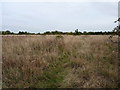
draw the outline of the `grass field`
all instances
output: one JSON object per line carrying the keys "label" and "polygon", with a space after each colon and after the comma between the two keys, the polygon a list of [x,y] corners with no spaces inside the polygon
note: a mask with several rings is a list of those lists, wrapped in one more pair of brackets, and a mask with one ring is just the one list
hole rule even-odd
{"label": "grass field", "polygon": [[26,36],[16,36],[12,35],[14,36],[3,36],[2,39],[2,56],[3,66],[2,64],[3,72],[2,70],[3,76],[3,88],[26,88],[30,87],[39,88],[116,88],[117,86],[118,75],[117,70],[118,70],[117,63],[117,53],[118,55],[117,49],[117,45],[110,42],[107,35],[84,35],[78,36],[66,35],[62,36],[56,35],[48,35]]}

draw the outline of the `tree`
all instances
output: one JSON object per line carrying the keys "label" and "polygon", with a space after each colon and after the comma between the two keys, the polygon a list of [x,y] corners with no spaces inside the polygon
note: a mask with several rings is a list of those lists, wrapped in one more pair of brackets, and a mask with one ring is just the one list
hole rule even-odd
{"label": "tree", "polygon": [[2,31],[2,34],[5,35],[10,34],[14,34],[14,33],[9,31],[9,30],[5,31]]}
{"label": "tree", "polygon": [[85,35],[87,35],[87,32],[85,31],[82,33]]}
{"label": "tree", "polygon": [[75,35],[79,35],[78,29],[75,30]]}
{"label": "tree", "polygon": [[33,34],[35,33],[31,33],[24,31],[26,32],[21,31],[20,30],[18,34],[21,34],[19,35],[23,34],[27,35],[29,34]]}

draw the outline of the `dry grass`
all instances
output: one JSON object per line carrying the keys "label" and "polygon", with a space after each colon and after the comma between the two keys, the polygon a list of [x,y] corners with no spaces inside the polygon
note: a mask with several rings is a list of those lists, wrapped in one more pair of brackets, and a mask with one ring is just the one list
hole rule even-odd
{"label": "dry grass", "polygon": [[86,36],[82,35],[83,36],[66,36],[68,35],[60,36],[51,35],[47,36],[39,35],[37,36],[3,36],[2,40],[2,45],[3,45],[2,49],[3,71],[3,88],[26,88],[30,87],[43,88],[59,88],[57,87],[64,88],[71,88],[69,87],[76,88],[113,88],[117,87],[117,76],[118,78],[117,71],[117,45],[113,44],[109,41],[108,36],[94,36],[89,36],[91,35]]}

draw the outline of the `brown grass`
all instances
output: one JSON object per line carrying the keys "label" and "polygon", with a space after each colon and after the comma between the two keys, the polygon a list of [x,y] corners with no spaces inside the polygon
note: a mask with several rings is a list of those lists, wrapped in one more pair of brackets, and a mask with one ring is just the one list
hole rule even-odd
{"label": "brown grass", "polygon": [[117,72],[117,45],[110,42],[107,35],[105,36],[100,35],[94,36],[90,35],[74,36],[67,35],[61,36],[50,35],[26,36],[16,36],[12,35],[14,36],[3,36],[2,41],[2,48],[3,74],[3,88],[26,88],[30,87],[43,88],[59,88],[57,87],[64,88],[116,88],[117,86],[117,81],[118,77]]}

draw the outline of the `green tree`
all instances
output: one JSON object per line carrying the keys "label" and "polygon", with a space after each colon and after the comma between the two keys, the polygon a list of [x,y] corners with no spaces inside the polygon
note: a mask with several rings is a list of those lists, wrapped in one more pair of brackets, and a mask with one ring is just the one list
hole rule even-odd
{"label": "green tree", "polygon": [[79,32],[77,28],[75,31],[75,35],[79,35]]}

